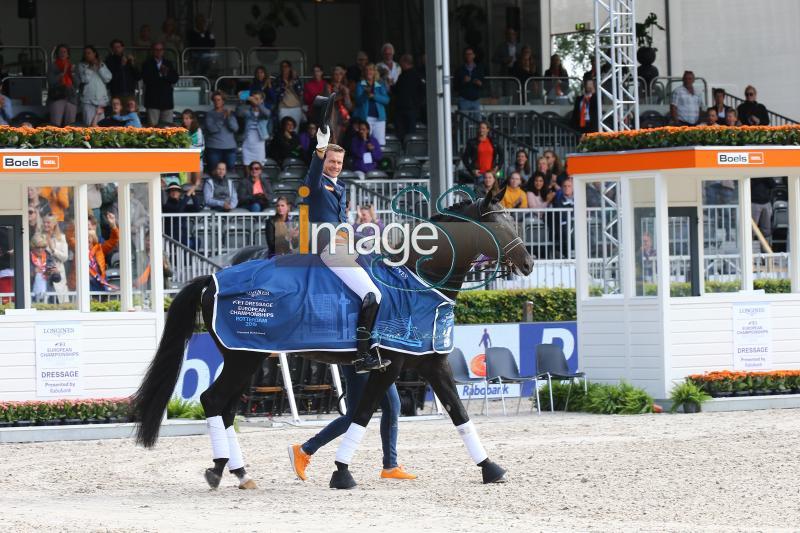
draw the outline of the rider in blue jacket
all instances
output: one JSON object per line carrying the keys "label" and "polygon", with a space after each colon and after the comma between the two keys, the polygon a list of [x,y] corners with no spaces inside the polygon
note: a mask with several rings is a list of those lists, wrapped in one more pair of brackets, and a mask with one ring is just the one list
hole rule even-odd
{"label": "rider in blue jacket", "polygon": [[[370,348],[378,341],[371,338],[381,299],[381,292],[364,269],[356,261],[358,253],[349,253],[347,239],[339,233],[332,235],[325,231],[320,231],[318,235],[326,241],[317,243],[321,260],[343,283],[357,294],[362,301],[356,330],[357,354],[354,363],[356,372],[361,373],[383,368],[389,365],[391,361],[382,361],[378,353]],[[310,224],[330,223],[334,226],[347,223],[346,208],[346,187],[337,180],[342,168],[345,150],[336,144],[329,144],[330,134],[330,127],[323,126],[317,130],[317,146],[304,183],[311,190],[308,199]]]}

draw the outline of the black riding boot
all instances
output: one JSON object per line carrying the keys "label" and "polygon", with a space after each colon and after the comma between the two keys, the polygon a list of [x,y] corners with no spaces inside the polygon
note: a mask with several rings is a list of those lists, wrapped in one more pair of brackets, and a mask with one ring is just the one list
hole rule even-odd
{"label": "black riding boot", "polygon": [[366,373],[370,371],[382,369],[388,366],[392,361],[382,361],[376,349],[374,352],[370,349],[372,333],[378,312],[379,306],[374,293],[369,292],[363,300],[358,319],[356,331],[357,347],[357,355],[354,361],[355,371],[358,373]]}

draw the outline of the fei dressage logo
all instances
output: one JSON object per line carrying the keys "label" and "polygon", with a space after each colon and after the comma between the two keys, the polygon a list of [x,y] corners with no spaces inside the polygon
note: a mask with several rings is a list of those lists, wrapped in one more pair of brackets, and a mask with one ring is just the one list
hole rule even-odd
{"label": "fei dressage logo", "polygon": [[717,165],[762,165],[765,163],[763,152],[717,152]]}
{"label": "fei dressage logo", "polygon": [[2,155],[2,168],[5,170],[58,170],[60,166],[59,156],[55,155],[39,156],[41,155]]}

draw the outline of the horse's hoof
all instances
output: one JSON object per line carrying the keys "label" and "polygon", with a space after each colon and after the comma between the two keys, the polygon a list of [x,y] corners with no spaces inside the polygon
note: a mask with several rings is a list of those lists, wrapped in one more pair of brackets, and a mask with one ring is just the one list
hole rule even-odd
{"label": "horse's hoof", "polygon": [[354,488],[357,484],[352,476],[348,470],[335,470],[332,475],[329,486],[333,489],[350,489]]}
{"label": "horse's hoof", "polygon": [[258,488],[256,483],[253,479],[248,477],[247,479],[241,480],[240,484],[238,486],[239,489],[246,490],[254,490]]}
{"label": "horse's hoof", "polygon": [[483,481],[484,484],[495,483],[501,483],[506,482],[505,475],[507,471],[495,463],[487,459],[481,466]]}
{"label": "horse's hoof", "polygon": [[220,484],[221,480],[221,476],[217,474],[211,468],[205,470],[205,478],[208,484],[212,489],[216,489]]}

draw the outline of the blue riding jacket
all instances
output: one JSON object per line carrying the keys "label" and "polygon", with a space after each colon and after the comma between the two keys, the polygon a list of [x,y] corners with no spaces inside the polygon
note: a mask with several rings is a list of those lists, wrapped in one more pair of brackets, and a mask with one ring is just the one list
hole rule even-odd
{"label": "blue riding jacket", "polygon": [[[303,184],[310,188],[310,194],[306,201],[309,207],[309,223],[330,223],[336,225],[347,222],[346,207],[346,188],[340,181],[335,182],[323,174],[323,160],[314,154]],[[320,232],[320,237],[327,236],[327,231]],[[319,248],[323,247],[321,242]]]}

